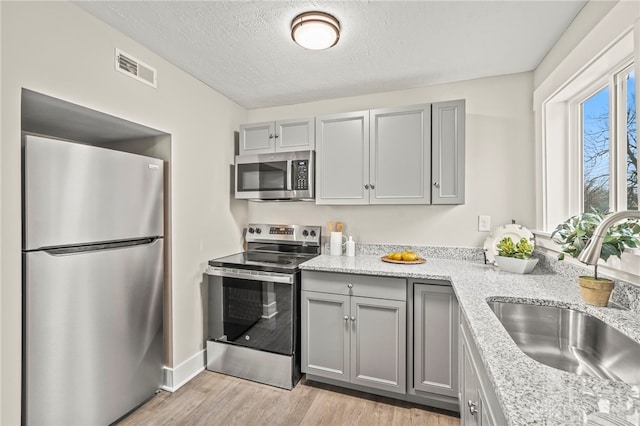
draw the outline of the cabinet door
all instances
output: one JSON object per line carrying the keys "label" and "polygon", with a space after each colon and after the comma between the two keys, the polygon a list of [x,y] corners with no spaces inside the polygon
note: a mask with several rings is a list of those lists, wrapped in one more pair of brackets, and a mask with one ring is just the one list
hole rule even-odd
{"label": "cabinet door", "polygon": [[414,284],[414,387],[418,390],[454,397],[458,397],[458,349],[458,303],[451,286],[429,284]]}
{"label": "cabinet door", "polygon": [[276,127],[275,138],[276,143],[275,148],[276,152],[314,150],[315,147],[314,118],[305,118],[307,119],[285,120],[277,121],[275,124]]}
{"label": "cabinet door", "polygon": [[455,101],[441,102],[432,104],[432,153],[433,157],[432,164],[432,204],[464,204],[465,196],[465,101],[460,99]]}
{"label": "cabinet door", "polygon": [[265,122],[261,123],[256,123],[240,125],[239,150],[240,155],[258,154],[273,153],[275,150],[275,126],[274,122]]}
{"label": "cabinet door", "polygon": [[430,178],[431,157],[430,148],[430,103],[409,107],[373,110],[370,115],[371,119],[370,126],[370,178],[369,182],[371,188],[370,204],[429,204],[431,195]]}
{"label": "cabinet door", "polygon": [[481,425],[481,409],[479,395],[480,388],[476,373],[467,348],[464,344],[461,350],[461,384],[462,388],[460,405],[461,413],[461,426],[477,426]]}
{"label": "cabinet door", "polygon": [[351,314],[350,318],[351,336],[351,383],[403,394],[406,392],[406,315],[405,302],[392,300],[385,300],[353,296],[351,300]]}
{"label": "cabinet door", "polygon": [[369,111],[361,111],[336,115],[316,117],[316,204],[347,204],[352,205],[369,203]]}
{"label": "cabinet door", "polygon": [[301,309],[301,338],[302,372],[315,375],[349,382],[350,373],[349,352],[349,329],[351,321],[349,315],[349,296],[303,291],[301,295],[302,304]]}

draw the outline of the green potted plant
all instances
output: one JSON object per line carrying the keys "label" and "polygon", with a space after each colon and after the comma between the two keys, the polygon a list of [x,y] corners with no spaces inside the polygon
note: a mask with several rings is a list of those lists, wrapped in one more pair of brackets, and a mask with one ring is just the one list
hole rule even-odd
{"label": "green potted plant", "polygon": [[496,262],[500,269],[510,272],[526,274],[531,272],[538,262],[538,259],[532,259],[532,255],[534,246],[527,238],[521,238],[516,244],[512,238],[507,236],[500,240],[496,246],[498,253],[495,257]]}
{"label": "green potted plant", "polygon": [[[572,257],[577,258],[584,249],[597,227],[603,219],[603,213],[593,209],[592,211],[573,216],[557,226],[551,235],[553,241],[562,246],[562,253],[557,257],[562,261],[567,253]],[[599,258],[606,261],[612,256],[620,257],[625,248],[635,248],[640,246],[640,241],[637,236],[640,235],[640,225],[637,221],[628,219],[610,226],[605,236]],[[578,280],[583,298],[589,304],[596,306],[606,306],[615,283],[611,280],[599,277],[596,263],[593,276],[580,276]]]}

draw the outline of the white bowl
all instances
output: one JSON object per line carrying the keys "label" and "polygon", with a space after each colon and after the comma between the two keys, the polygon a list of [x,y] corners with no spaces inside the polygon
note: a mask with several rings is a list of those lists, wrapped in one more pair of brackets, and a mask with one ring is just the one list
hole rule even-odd
{"label": "white bowl", "polygon": [[500,256],[496,255],[495,258],[497,264],[499,268],[505,271],[515,273],[523,274],[527,274],[531,272],[539,261],[540,260],[535,258],[525,259],[520,259]]}

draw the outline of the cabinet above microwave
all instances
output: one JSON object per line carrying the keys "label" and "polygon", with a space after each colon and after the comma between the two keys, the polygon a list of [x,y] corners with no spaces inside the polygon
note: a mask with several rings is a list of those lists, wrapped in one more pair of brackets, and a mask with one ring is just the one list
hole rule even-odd
{"label": "cabinet above microwave", "polygon": [[256,123],[244,124],[240,126],[240,138],[239,155],[245,155],[262,154],[297,151],[315,150],[315,140],[314,117],[308,118],[275,121]]}

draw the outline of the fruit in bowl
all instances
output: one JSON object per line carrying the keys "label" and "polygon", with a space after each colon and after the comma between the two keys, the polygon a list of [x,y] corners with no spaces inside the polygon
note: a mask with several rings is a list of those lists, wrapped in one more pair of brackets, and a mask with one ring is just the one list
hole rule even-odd
{"label": "fruit in bowl", "polygon": [[417,260],[419,256],[414,252],[409,250],[405,250],[401,252],[394,252],[388,253],[386,257],[389,259],[398,261],[402,260],[403,261],[415,261]]}
{"label": "fruit in bowl", "polygon": [[411,251],[405,251],[401,254],[402,260],[407,261],[413,261],[417,260],[418,256],[415,252]]}
{"label": "fruit in bowl", "polygon": [[392,252],[387,254],[387,258],[393,260],[402,260],[402,253],[400,252]]}

